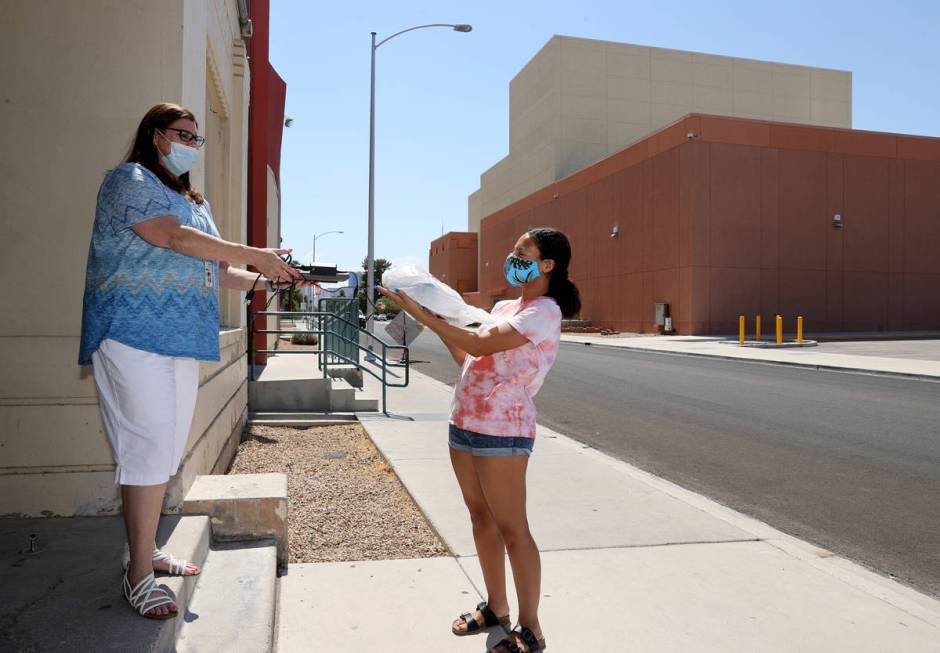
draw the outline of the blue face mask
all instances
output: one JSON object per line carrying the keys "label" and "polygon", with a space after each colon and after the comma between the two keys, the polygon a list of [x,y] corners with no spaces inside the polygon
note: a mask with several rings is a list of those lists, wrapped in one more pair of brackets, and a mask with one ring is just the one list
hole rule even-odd
{"label": "blue face mask", "polygon": [[538,261],[525,259],[510,254],[507,258],[504,265],[504,274],[507,281],[513,286],[520,286],[536,279],[542,275],[538,266]]}
{"label": "blue face mask", "polygon": [[162,162],[170,172],[177,176],[183,175],[191,170],[198,157],[198,150],[167,139],[171,146],[171,150],[169,154],[160,156]]}

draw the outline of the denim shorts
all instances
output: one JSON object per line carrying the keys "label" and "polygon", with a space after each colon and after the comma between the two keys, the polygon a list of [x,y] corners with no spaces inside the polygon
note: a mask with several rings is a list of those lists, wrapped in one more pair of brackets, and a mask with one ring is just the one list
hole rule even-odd
{"label": "denim shorts", "polygon": [[508,456],[531,455],[534,444],[534,438],[506,436],[495,436],[481,434],[465,430],[450,424],[449,429],[449,446],[456,450],[469,452],[475,456]]}

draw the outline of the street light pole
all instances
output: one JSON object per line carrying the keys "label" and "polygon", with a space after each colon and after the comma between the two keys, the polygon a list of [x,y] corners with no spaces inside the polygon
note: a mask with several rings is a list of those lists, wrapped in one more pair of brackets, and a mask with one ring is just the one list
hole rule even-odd
{"label": "street light pole", "polygon": [[345,232],[341,230],[330,231],[324,232],[320,234],[315,234],[313,237],[313,245],[311,265],[312,264],[317,262],[316,255],[316,244],[318,239],[326,235],[333,234],[342,234]]}
{"label": "street light pole", "polygon": [[[375,282],[374,277],[374,181],[375,159],[375,96],[376,60],[376,32],[371,32],[371,81],[370,104],[370,131],[369,164],[368,211],[367,291],[366,302],[366,328],[370,334],[374,332],[372,319],[373,315],[373,303]],[[369,347],[369,358],[372,354],[372,344],[370,338]]]}
{"label": "street light pole", "polygon": [[[378,47],[390,40],[404,33],[420,29],[436,27],[447,27],[459,32],[465,33],[472,31],[472,26],[468,24],[428,24],[413,27],[402,30],[376,43],[376,32],[371,32],[371,82],[370,105],[370,140],[369,163],[368,216],[367,292],[366,311],[366,327],[369,333],[373,333],[373,317],[374,309],[373,305],[375,289],[374,256],[374,181],[375,159],[375,105],[376,51]],[[370,340],[368,360],[372,359],[371,346]]]}

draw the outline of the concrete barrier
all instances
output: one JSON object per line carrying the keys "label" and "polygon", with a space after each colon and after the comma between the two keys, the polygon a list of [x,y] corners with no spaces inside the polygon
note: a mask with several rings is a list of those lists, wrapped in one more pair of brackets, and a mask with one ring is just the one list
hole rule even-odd
{"label": "concrete barrier", "polygon": [[207,515],[210,520],[213,540],[219,542],[258,541],[272,539],[276,541],[278,565],[284,567],[288,562],[288,529],[287,475],[282,473],[259,474],[206,475],[198,477],[187,494],[183,504],[184,513],[190,515]]}

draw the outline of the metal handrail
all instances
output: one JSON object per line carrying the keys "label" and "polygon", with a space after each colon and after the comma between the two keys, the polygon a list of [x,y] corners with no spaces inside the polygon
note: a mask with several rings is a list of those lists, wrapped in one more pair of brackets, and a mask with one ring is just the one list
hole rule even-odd
{"label": "metal handrail", "polygon": [[[392,387],[401,388],[409,386],[410,376],[410,364],[409,347],[401,345],[391,345],[364,329],[337,314],[326,311],[249,311],[249,325],[248,323],[250,380],[255,380],[255,357],[256,353],[275,354],[315,354],[318,358],[318,364],[323,372],[323,378],[327,378],[330,358],[336,358],[354,367],[361,372],[367,373],[382,383],[382,411],[387,417],[387,388]],[[256,349],[254,334],[293,334],[295,333],[319,335],[320,348],[313,351],[307,350]],[[365,360],[373,367],[380,367],[381,375],[357,360],[353,360],[343,353],[324,348],[324,338],[327,334],[356,347],[361,352],[370,352],[375,356],[375,351],[372,346],[366,347],[361,344],[361,337],[365,335],[378,343],[381,348],[381,357],[374,361]],[[255,320],[262,316],[294,317],[316,318],[321,328],[300,330],[292,329],[255,329]],[[335,324],[337,320],[348,327],[353,327],[359,336],[355,341],[333,329],[323,327],[323,322],[326,317]],[[402,383],[390,382],[388,377],[390,368],[404,368],[404,379]],[[389,361],[388,355],[390,351],[400,351],[401,355],[398,363]],[[401,378],[398,374],[391,373],[397,378]]]}

